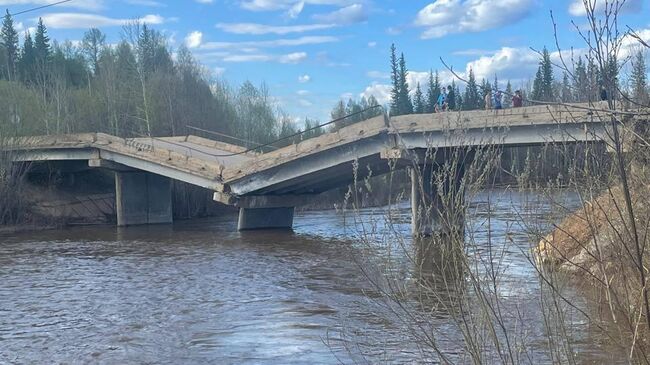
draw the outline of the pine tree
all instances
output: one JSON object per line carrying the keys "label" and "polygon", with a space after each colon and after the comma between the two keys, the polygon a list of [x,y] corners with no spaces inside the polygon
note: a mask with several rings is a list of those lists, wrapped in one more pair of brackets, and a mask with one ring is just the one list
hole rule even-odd
{"label": "pine tree", "polygon": [[414,97],[414,113],[417,114],[421,114],[425,113],[425,103],[422,91],[421,90],[420,85],[421,84],[417,83],[416,89]]}
{"label": "pine tree", "polygon": [[648,92],[647,73],[644,54],[639,50],[632,61],[632,69],[630,77],[631,87],[631,96],[634,102],[643,106],[648,106],[649,98]]}
{"label": "pine tree", "polygon": [[598,66],[597,66],[593,57],[588,57],[587,60],[587,94],[586,101],[595,101],[600,100],[599,93],[600,92],[599,81],[601,77]]}
{"label": "pine tree", "polygon": [[5,70],[7,75],[0,75],[1,76],[5,76],[10,80],[15,80],[17,72],[17,65],[19,58],[19,43],[18,34],[15,29],[13,24],[13,20],[8,10],[7,10],[2,23],[2,27],[0,31],[0,45],[4,52],[6,65],[1,65],[0,70]]}
{"label": "pine tree", "polygon": [[498,79],[496,73],[495,75],[494,82],[492,90],[496,91],[495,92],[499,90],[499,84]]}
{"label": "pine tree", "polygon": [[438,72],[436,70],[435,75],[430,71],[427,90],[427,96],[425,112],[429,113],[433,113],[435,110],[435,106],[440,95],[441,89]]}
{"label": "pine tree", "polygon": [[413,113],[413,105],[410,97],[410,93],[409,86],[407,81],[408,71],[406,65],[404,54],[402,53],[399,60],[399,113],[402,115],[409,114]]}
{"label": "pine tree", "polygon": [[474,73],[471,67],[469,71],[468,82],[465,89],[465,94],[463,100],[464,104],[463,105],[463,110],[475,110],[480,108],[479,99],[480,101],[480,96]]}
{"label": "pine tree", "polygon": [[391,54],[390,56],[391,78],[392,85],[391,94],[390,110],[390,114],[395,116],[400,115],[400,106],[399,102],[400,92],[400,78],[398,62],[396,55],[396,48],[393,43],[390,50]]}

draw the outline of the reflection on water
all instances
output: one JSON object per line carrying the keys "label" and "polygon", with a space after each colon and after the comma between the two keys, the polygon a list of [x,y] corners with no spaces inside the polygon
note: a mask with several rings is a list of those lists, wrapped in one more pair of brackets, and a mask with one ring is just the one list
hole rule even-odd
{"label": "reflection on water", "polygon": [[[360,333],[371,362],[412,363],[420,356],[417,347],[399,335],[399,325],[384,315],[369,298],[373,292],[355,260],[363,248],[351,238],[356,234],[352,221],[333,211],[298,213],[293,233],[277,231],[237,233],[234,217],[177,223],[173,226],[157,226],[117,229],[110,227],[88,227],[27,234],[4,238],[0,248],[0,363],[108,363],[331,364],[351,361],[340,334]],[[530,243],[525,233],[512,226],[517,219],[511,207],[522,199],[516,193],[492,207],[492,242],[507,242],[502,295],[515,301],[535,321],[541,321],[538,311],[538,286],[534,270],[524,257]],[[586,332],[575,346],[587,353],[589,359],[611,362],[613,356],[596,346]],[[542,325],[533,324],[528,342],[539,349],[530,356],[543,363],[546,350]],[[472,227],[478,241],[487,241],[487,232],[480,223],[486,214],[479,196],[472,212],[476,226]],[[405,202],[398,211],[397,229],[409,235],[409,205]],[[421,276],[427,276],[435,266],[421,255]],[[444,315],[435,322],[441,328],[452,327]],[[362,212],[361,220],[376,217],[375,209]],[[543,216],[546,205],[533,202]],[[435,252],[432,248],[419,247],[418,253]],[[458,343],[449,330],[448,344]],[[504,236],[509,229],[514,231],[507,241]],[[482,255],[480,248],[469,254]]]}

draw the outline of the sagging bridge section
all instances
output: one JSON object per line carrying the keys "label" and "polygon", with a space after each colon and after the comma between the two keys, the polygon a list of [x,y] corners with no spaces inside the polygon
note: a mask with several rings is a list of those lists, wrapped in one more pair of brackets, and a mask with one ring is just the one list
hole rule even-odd
{"label": "sagging bridge section", "polygon": [[[370,167],[375,175],[387,172],[390,167],[386,160],[401,160],[400,167],[419,164],[428,175],[449,156],[443,152],[431,162],[416,158],[429,148],[439,151],[488,145],[509,146],[531,146],[558,143],[596,142],[606,140],[608,121],[605,104],[587,105],[578,104],[574,106],[537,106],[502,110],[437,113],[391,117],[383,115],[267,153],[253,153],[239,146],[193,136],[126,139],[99,133],[31,137],[15,139],[8,145],[15,162],[59,161],[87,161],[89,167],[109,169],[115,172],[117,223],[121,226],[164,223],[172,223],[171,179],[212,190],[216,201],[239,208],[239,229],[291,228],[293,221],[294,207],[314,199],[318,194],[351,183],[354,177],[353,166]],[[435,194],[436,187],[425,189],[414,180],[412,185],[413,233],[431,233],[436,222],[422,215],[419,205]],[[411,174],[413,179],[428,179],[421,174]]]}

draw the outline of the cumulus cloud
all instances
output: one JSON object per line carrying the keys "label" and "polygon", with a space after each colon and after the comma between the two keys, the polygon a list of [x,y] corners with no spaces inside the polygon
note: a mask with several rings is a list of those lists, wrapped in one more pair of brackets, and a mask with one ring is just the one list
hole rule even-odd
{"label": "cumulus cloud", "polygon": [[278,26],[269,25],[254,23],[220,23],[215,26],[227,33],[256,35],[271,34],[285,35],[291,33],[299,33],[317,30],[320,30],[332,28],[336,26],[335,24],[310,24],[300,25]]}
{"label": "cumulus cloud", "polygon": [[[84,29],[94,27],[98,27],[121,26],[137,20],[143,23],[150,24],[163,24],[168,20],[159,15],[147,15],[138,19],[130,19],[112,18],[105,16],[95,14],[81,13],[50,13],[42,16],[43,21],[49,28],[58,29]],[[39,19],[34,19],[32,20],[36,21]]]}
{"label": "cumulus cloud", "polygon": [[369,71],[365,74],[370,78],[375,79],[388,79],[390,78],[390,74],[385,72],[377,71],[372,70],[374,71]]}
{"label": "cumulus cloud", "polygon": [[187,35],[185,39],[185,43],[188,48],[195,48],[199,47],[202,43],[203,33],[199,31],[193,31]]}
{"label": "cumulus cloud", "polygon": [[306,83],[310,81],[311,79],[310,75],[306,74],[305,75],[301,75],[298,77],[298,81],[301,83]]}
{"label": "cumulus cloud", "polygon": [[[568,10],[571,15],[576,16],[585,16],[586,14],[585,8],[583,0],[572,0]],[[620,10],[621,13],[630,12],[636,12],[641,11],[643,0],[626,0]],[[605,10],[606,4],[611,7],[613,3],[612,1],[607,2],[606,0],[589,0],[590,6],[595,6],[595,11],[599,13],[603,12]]]}
{"label": "cumulus cloud", "polygon": [[344,7],[332,12],[324,14],[317,14],[313,16],[314,19],[325,23],[336,24],[340,24],[344,25],[357,23],[366,21],[368,18],[368,14],[366,8],[361,4],[353,4],[349,6]]}
{"label": "cumulus cloud", "polygon": [[528,15],[535,4],[535,0],[502,0],[498,1],[490,0],[436,0],[419,11],[414,24],[425,29],[421,34],[421,38],[427,39],[432,38],[439,38],[452,33],[477,32],[495,28],[518,21]]}
{"label": "cumulus cloud", "polygon": [[375,82],[366,88],[360,95],[362,97],[369,98],[370,96],[374,96],[378,102],[378,103],[383,105],[390,103],[391,93],[391,85],[377,83]]}

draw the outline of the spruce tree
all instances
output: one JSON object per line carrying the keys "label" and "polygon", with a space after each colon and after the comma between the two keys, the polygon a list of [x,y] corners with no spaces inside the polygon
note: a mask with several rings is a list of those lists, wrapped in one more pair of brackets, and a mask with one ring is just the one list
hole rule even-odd
{"label": "spruce tree", "polygon": [[512,96],[514,95],[512,87],[510,80],[508,80],[506,87],[505,94],[502,103],[504,108],[511,108],[512,106]]}
{"label": "spruce tree", "polygon": [[554,101],[553,88],[553,80],[554,82],[553,73],[553,68],[548,50],[544,47],[542,57],[542,64],[541,64],[543,81],[542,88],[543,101]]}
{"label": "spruce tree", "polygon": [[426,102],[426,106],[425,111],[428,113],[433,113],[435,110],[435,106],[440,95],[441,89],[438,72],[436,71],[435,75],[430,71],[427,90]]}
{"label": "spruce tree", "polygon": [[19,69],[22,81],[29,84],[34,81],[34,77],[36,61],[34,45],[32,38],[29,32],[26,33],[19,62]]}
{"label": "spruce tree", "polygon": [[0,66],[0,70],[5,70],[7,75],[0,75],[1,76],[5,76],[10,80],[15,80],[17,72],[17,65],[19,58],[19,43],[18,34],[15,29],[13,24],[13,20],[8,10],[7,10],[2,23],[2,27],[0,31],[0,45],[4,52],[6,65]]}
{"label": "spruce tree", "polygon": [[545,46],[543,50],[542,55],[536,75],[533,84],[533,89],[532,96],[535,101],[554,101],[553,82],[553,74],[552,65],[549,53]]}
{"label": "spruce tree", "polygon": [[43,23],[42,18],[40,18],[37,26],[36,33],[34,39],[34,48],[35,58],[38,63],[47,63],[51,55],[50,39],[47,34],[47,29]]}
{"label": "spruce tree", "polygon": [[463,98],[458,85],[453,82],[452,80],[452,89],[454,93],[454,110],[462,110],[463,108]]}
{"label": "spruce tree", "polygon": [[425,102],[421,88],[419,83],[417,83],[416,89],[414,97],[414,113],[417,114],[421,114],[425,113]]}
{"label": "spruce tree", "polygon": [[409,114],[413,113],[413,105],[410,97],[410,93],[409,86],[407,81],[408,71],[406,65],[404,54],[402,53],[399,60],[399,113],[402,115]]}
{"label": "spruce tree", "polygon": [[390,56],[391,78],[392,85],[391,94],[390,110],[390,114],[395,116],[400,115],[400,106],[399,102],[400,92],[400,78],[398,62],[396,55],[396,48],[393,43],[390,50],[391,54]]}
{"label": "spruce tree", "polygon": [[648,106],[649,98],[648,93],[647,72],[644,55],[642,51],[638,51],[635,56],[632,62],[632,69],[630,78],[632,95],[631,96],[634,102],[643,106]]}
{"label": "spruce tree", "polygon": [[563,74],[563,78],[560,97],[561,97],[562,102],[572,102],[573,100],[572,92],[569,80],[569,76],[565,71]]}
{"label": "spruce tree", "polygon": [[489,82],[488,82],[484,79],[482,79],[480,90],[479,109],[484,109],[485,107],[485,98],[490,92],[491,94],[491,86]]}
{"label": "spruce tree", "polygon": [[575,67],[575,74],[573,88],[574,93],[573,98],[576,102],[585,102],[589,100],[590,91],[589,90],[589,79],[587,73],[586,67],[581,57],[579,57]]}
{"label": "spruce tree", "polygon": [[99,29],[95,28],[90,28],[84,35],[82,42],[82,49],[91,67],[95,76],[99,75],[99,59],[100,53],[103,49],[106,37]]}
{"label": "spruce tree", "polygon": [[474,73],[470,67],[468,78],[468,82],[465,89],[465,94],[463,100],[463,110],[475,110],[480,108],[480,104],[479,102],[480,96]]}

